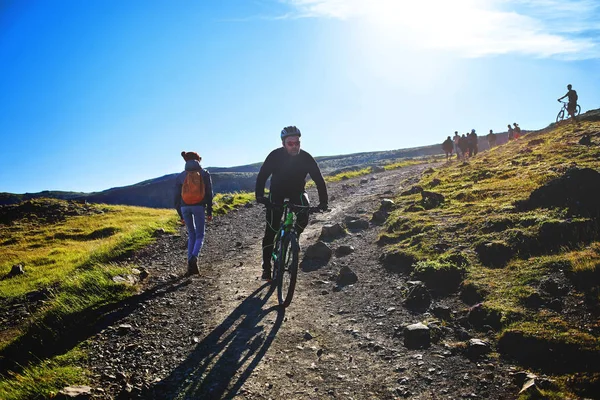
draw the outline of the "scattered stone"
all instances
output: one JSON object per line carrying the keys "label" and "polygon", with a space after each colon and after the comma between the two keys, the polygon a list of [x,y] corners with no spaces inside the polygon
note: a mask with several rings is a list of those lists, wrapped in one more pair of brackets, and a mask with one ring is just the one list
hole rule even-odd
{"label": "scattered stone", "polygon": [[117,333],[121,335],[124,335],[128,333],[132,330],[132,325],[128,324],[122,324],[118,326]]}
{"label": "scattered stone", "polygon": [[345,223],[347,228],[355,230],[369,229],[369,223],[367,220],[359,219],[353,219],[351,220],[350,220]]}
{"label": "scattered stone", "polygon": [[25,274],[25,272],[22,265],[21,264],[17,264],[12,266],[11,270],[8,275],[9,278],[12,277],[23,275]]}
{"label": "scattered stone", "polygon": [[422,197],[421,204],[425,209],[430,209],[437,208],[445,202],[445,197],[441,194],[433,192],[427,191],[422,191],[421,194]]}
{"label": "scattered stone", "polygon": [[423,190],[424,189],[420,186],[416,185],[405,191],[401,192],[400,196],[406,196],[421,193]]}
{"label": "scattered stone", "polygon": [[69,386],[62,389],[55,398],[58,399],[87,399],[91,398],[92,392],[92,388],[89,386]]}
{"label": "scattered stone", "polygon": [[146,268],[144,267],[139,267],[138,269],[139,273],[138,275],[140,280],[142,280],[146,279],[149,275],[149,274]]}
{"label": "scattered stone", "polygon": [[389,211],[393,209],[395,205],[395,203],[393,200],[386,198],[385,198],[381,200],[380,206],[380,210],[384,210]]}
{"label": "scattered stone", "polygon": [[430,330],[427,326],[422,323],[418,323],[406,326],[403,331],[404,339],[404,346],[411,349],[429,348],[431,342],[430,335]]}
{"label": "scattered stone", "polygon": [[340,269],[339,273],[336,280],[336,284],[339,286],[344,286],[353,284],[357,282],[358,278],[356,274],[347,266],[342,266]]}
{"label": "scattered stone", "polygon": [[312,340],[314,338],[312,334],[310,332],[306,331],[303,336],[304,340]]}
{"label": "scattered stone", "polygon": [[162,236],[167,234],[166,230],[163,228],[158,228],[153,232],[153,236],[156,237]]}
{"label": "scattered stone", "polygon": [[519,392],[519,396],[524,395],[528,398],[534,399],[538,399],[545,398],[541,391],[536,384],[536,383],[535,379],[528,379],[523,385],[520,391]]}
{"label": "scattered stone", "polygon": [[481,357],[483,355],[487,354],[491,351],[490,344],[480,339],[473,338],[468,341],[467,352],[468,356],[473,359]]}
{"label": "scattered stone", "polygon": [[431,303],[432,299],[431,295],[425,285],[421,282],[418,284],[414,285],[410,290],[404,302],[405,306],[410,309],[423,312],[428,309]]}
{"label": "scattered stone", "polygon": [[431,311],[433,315],[442,320],[446,321],[450,321],[452,318],[451,310],[449,307],[445,306],[435,306]]}
{"label": "scattered stone", "polygon": [[578,143],[581,145],[590,146],[592,145],[591,138],[592,137],[588,134],[584,134],[581,138]]}
{"label": "scattered stone", "polygon": [[429,187],[435,187],[441,184],[441,180],[437,178],[435,178],[430,182]]}
{"label": "scattered stone", "polygon": [[338,257],[342,257],[351,254],[355,251],[354,247],[350,245],[344,245],[337,247],[337,249],[335,251],[335,255]]}
{"label": "scattered stone", "polygon": [[341,237],[345,236],[347,233],[340,223],[332,225],[326,225],[322,227],[322,230],[320,235],[319,240],[331,241]]}
{"label": "scattered stone", "polygon": [[382,223],[386,221],[388,217],[388,213],[382,210],[379,210],[374,212],[372,218],[371,217],[371,222],[376,223]]}
{"label": "scattered stone", "polygon": [[309,259],[313,259],[323,261],[329,261],[332,255],[332,251],[330,247],[325,243],[320,241],[315,244],[308,247],[305,253],[305,257]]}

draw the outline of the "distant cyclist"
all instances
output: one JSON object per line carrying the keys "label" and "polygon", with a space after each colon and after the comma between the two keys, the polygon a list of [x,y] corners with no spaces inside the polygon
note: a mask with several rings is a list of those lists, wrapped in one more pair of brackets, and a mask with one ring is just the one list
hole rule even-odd
{"label": "distant cyclist", "polygon": [[[319,199],[319,208],[327,211],[328,203],[328,197],[326,185],[317,162],[310,154],[300,149],[300,142],[301,132],[296,126],[287,126],[281,132],[282,147],[274,150],[268,155],[260,169],[257,178],[255,188],[256,202],[263,204],[281,204],[285,198],[289,198],[292,204],[308,206],[309,202],[305,189],[305,180],[308,174],[315,183],[318,191]],[[271,257],[274,239],[280,225],[283,210],[269,208],[266,213],[266,226],[262,244],[263,249],[262,280],[271,280]],[[300,234],[308,224],[308,214],[304,212],[298,212],[296,230]],[[269,198],[264,196],[265,185],[268,177],[271,177]]]}
{"label": "distant cyclist", "polygon": [[568,97],[568,99],[567,110],[569,114],[573,119],[576,122],[578,122],[577,118],[575,115],[577,104],[578,96],[576,91],[572,89],[572,85],[568,83],[567,87],[568,91],[565,95],[558,99],[559,102],[566,97]]}

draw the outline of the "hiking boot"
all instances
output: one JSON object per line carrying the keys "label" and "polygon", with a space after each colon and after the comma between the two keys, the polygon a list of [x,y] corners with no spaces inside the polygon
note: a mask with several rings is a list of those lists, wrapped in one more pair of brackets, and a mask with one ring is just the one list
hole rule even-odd
{"label": "hiking boot", "polygon": [[261,279],[265,281],[271,281],[272,279],[271,268],[269,264],[268,266],[264,267],[263,268]]}
{"label": "hiking boot", "polygon": [[197,263],[197,258],[196,256],[192,256],[188,261],[188,267],[186,275],[189,276],[191,275],[195,275],[199,274],[199,271]]}

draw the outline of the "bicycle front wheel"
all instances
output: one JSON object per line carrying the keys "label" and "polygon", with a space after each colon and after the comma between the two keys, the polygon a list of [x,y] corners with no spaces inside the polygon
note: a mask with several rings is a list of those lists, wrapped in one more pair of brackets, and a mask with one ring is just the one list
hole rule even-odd
{"label": "bicycle front wheel", "polygon": [[279,256],[277,279],[278,303],[284,307],[287,307],[291,303],[296,285],[298,269],[299,249],[298,241],[295,234],[292,232],[284,236],[282,240]]}
{"label": "bicycle front wheel", "polygon": [[556,119],[556,123],[558,123],[564,119],[564,109],[561,109],[558,114]]}

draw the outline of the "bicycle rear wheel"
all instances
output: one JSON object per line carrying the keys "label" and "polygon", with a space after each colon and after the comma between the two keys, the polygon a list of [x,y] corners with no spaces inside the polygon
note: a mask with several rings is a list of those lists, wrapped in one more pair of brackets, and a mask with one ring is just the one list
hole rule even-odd
{"label": "bicycle rear wheel", "polygon": [[580,114],[581,110],[581,109],[580,105],[577,105],[576,107],[574,116],[578,116]]}
{"label": "bicycle rear wheel", "polygon": [[564,119],[564,113],[565,115],[564,109],[561,109],[558,114],[556,119],[556,123],[558,123]]}
{"label": "bicycle rear wheel", "polygon": [[277,286],[279,304],[286,308],[291,303],[296,285],[298,269],[299,247],[295,233],[291,232],[283,237],[278,259]]}

